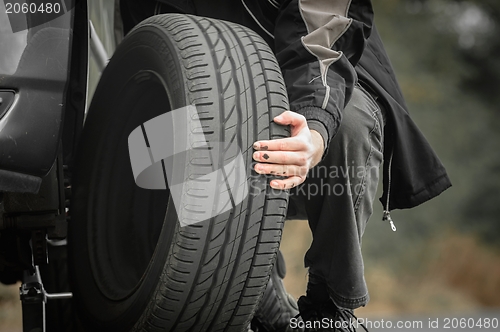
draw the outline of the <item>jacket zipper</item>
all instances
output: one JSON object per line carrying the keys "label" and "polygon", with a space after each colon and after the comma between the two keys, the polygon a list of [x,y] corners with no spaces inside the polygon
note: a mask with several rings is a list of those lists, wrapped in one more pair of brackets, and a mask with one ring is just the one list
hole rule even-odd
{"label": "jacket zipper", "polygon": [[[385,207],[383,214],[382,221],[388,221],[390,224],[392,231],[396,233],[397,229],[394,222],[391,217],[389,207],[390,198],[391,184],[391,175],[393,155],[393,149],[391,149],[391,154],[389,159],[388,174],[388,184],[387,197]],[[375,97],[373,97],[377,94],[372,90],[368,84],[361,84],[364,83],[361,79],[358,79],[359,84],[362,88],[366,90],[368,89],[369,90],[368,94],[372,97],[373,101],[377,103],[378,104]],[[363,88],[367,86],[367,89]]]}
{"label": "jacket zipper", "polygon": [[382,220],[384,221],[388,221],[390,224],[392,231],[396,232],[397,229],[391,217],[389,207],[390,198],[391,184],[391,172],[393,156],[393,150],[391,150],[391,153],[389,161],[388,172],[388,186],[387,197],[386,201],[385,210],[383,211],[383,215]]}

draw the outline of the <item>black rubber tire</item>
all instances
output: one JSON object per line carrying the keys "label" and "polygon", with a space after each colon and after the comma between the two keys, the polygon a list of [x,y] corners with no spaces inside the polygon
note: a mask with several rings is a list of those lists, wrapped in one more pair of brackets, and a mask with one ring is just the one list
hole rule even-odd
{"label": "black rubber tire", "polygon": [[[288,201],[288,192],[272,190],[269,185],[270,178],[256,174],[252,166],[253,141],[264,139],[275,139],[289,136],[289,129],[275,124],[272,119],[288,108],[287,98],[280,70],[271,50],[257,34],[242,26],[217,20],[176,14],[164,14],[147,19],[131,31],[117,49],[101,78],[88,113],[78,152],[73,181],[72,220],[69,229],[69,267],[77,313],[89,331],[241,331],[247,327],[269,278],[279,245]],[[195,225],[180,228],[168,190],[159,191],[142,189],[135,185],[128,156],[127,138],[133,129],[155,116],[188,105],[196,105],[208,141],[237,144],[244,158],[251,187],[251,195],[227,212]],[[185,165],[188,173],[194,175],[202,169],[194,161]]]}

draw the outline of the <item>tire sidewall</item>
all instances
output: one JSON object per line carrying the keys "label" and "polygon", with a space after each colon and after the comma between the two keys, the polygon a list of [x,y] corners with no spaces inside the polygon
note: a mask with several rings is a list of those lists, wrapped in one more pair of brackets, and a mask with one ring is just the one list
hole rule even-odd
{"label": "tire sidewall", "polygon": [[[156,249],[144,278],[132,295],[121,301],[111,301],[99,290],[89,257],[90,251],[88,238],[92,236],[89,229],[89,222],[93,216],[93,186],[96,178],[102,178],[102,172],[111,166],[103,164],[99,156],[114,148],[109,146],[109,141],[105,136],[109,126],[126,126],[126,119],[132,115],[126,107],[118,109],[106,108],[108,100],[117,100],[125,84],[137,74],[146,72],[162,80],[170,101],[170,108],[174,109],[186,106],[187,98],[181,83],[182,72],[178,62],[171,56],[177,52],[174,47],[155,26],[145,26],[134,31],[119,46],[109,65],[103,73],[88,113],[77,156],[76,165],[87,165],[83,167],[76,166],[73,183],[74,195],[72,202],[72,212],[73,220],[70,224],[69,239],[69,252],[73,286],[76,304],[83,321],[94,330],[126,330],[132,327],[148,304],[157,285],[169,251],[168,242],[172,235],[167,233],[173,229],[171,224],[168,228],[164,223]],[[166,214],[174,215],[166,219],[176,220],[174,208],[170,198]],[[93,161],[90,166],[87,161]]]}

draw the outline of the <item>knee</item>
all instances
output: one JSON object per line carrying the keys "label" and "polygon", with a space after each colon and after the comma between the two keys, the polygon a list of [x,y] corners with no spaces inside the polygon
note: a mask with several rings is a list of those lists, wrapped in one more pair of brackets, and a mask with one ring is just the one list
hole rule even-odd
{"label": "knee", "polygon": [[344,146],[355,144],[366,144],[366,142],[370,140],[369,136],[373,134],[382,135],[381,126],[378,119],[377,114],[380,110],[377,104],[361,90],[356,87],[349,102],[343,111],[341,125],[334,140]]}

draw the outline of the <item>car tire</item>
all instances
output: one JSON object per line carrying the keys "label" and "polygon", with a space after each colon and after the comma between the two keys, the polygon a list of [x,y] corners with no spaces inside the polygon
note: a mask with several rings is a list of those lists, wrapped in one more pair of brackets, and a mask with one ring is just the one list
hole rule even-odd
{"label": "car tire", "polygon": [[[89,109],[76,158],[72,186],[71,219],[68,236],[70,277],[76,311],[88,331],[242,331],[248,326],[269,278],[279,246],[288,202],[288,192],[270,189],[270,177],[255,173],[252,164],[252,146],[255,141],[289,137],[289,128],[275,124],[273,118],[288,109],[287,95],[279,67],[270,48],[257,34],[240,25],[213,19],[177,14],[165,14],[148,18],[133,29],[119,46],[103,73]],[[160,115],[189,105],[196,107],[207,143],[224,142],[237,147],[243,157],[250,193],[238,204],[234,204],[228,211],[192,225],[180,226],[170,190],[147,190],[136,185],[130,160],[127,141],[130,133],[145,122]],[[185,166],[186,178],[194,176],[208,166],[197,159],[198,149],[187,152]],[[209,166],[217,169],[223,166],[222,159]]]}

